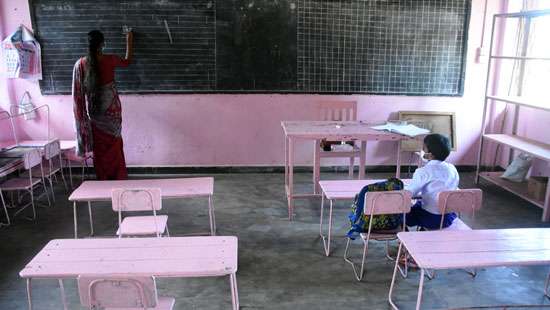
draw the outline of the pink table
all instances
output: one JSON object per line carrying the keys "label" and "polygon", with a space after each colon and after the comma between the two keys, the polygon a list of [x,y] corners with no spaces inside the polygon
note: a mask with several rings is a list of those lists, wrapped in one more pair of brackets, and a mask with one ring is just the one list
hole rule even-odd
{"label": "pink table", "polygon": [[[361,154],[359,164],[359,179],[364,179],[364,174],[366,159],[366,151],[367,141],[397,141],[412,139],[402,135],[372,129],[373,124],[369,124],[358,121],[283,121],[281,123],[285,136],[285,188],[287,197],[288,205],[289,220],[292,220],[294,204],[294,199],[301,198],[317,197],[320,195],[318,186],[320,171],[319,145],[322,139],[341,141],[361,141]],[[294,144],[297,139],[308,140],[314,140],[314,171],[313,176],[314,192],[309,194],[298,194],[294,193],[294,180],[293,176],[294,156]],[[398,143],[397,158],[397,167],[396,176],[400,175],[400,143]]]}
{"label": "pink table", "polygon": [[62,280],[74,278],[81,276],[103,275],[173,277],[212,277],[229,275],[233,305],[233,309],[238,309],[239,304],[236,277],[238,253],[238,238],[233,236],[206,236],[199,237],[130,238],[88,239],[62,239],[52,240],[20,271],[20,276],[27,280],[27,288],[29,309],[32,309],[31,286],[31,279],[35,278],[52,279],[59,279],[64,305],[67,309]]}
{"label": "pink table", "polygon": [[1,141],[0,144],[0,151],[8,149],[10,149],[17,146],[17,143],[15,141],[11,140],[12,141]]}
{"label": "pink table", "polygon": [[[14,141],[10,141],[0,142],[0,158],[13,158],[8,163],[5,159],[0,165],[0,177],[5,176],[22,168],[23,168],[23,162],[21,158],[21,154],[18,153],[18,149],[23,149],[38,148],[42,149],[47,143],[54,140],[25,140],[18,143]],[[67,140],[60,140],[61,148],[63,150],[69,149],[75,147],[75,142]]]}
{"label": "pink table", "polygon": [[87,202],[90,222],[91,233],[93,236],[93,222],[91,208],[91,201],[110,201],[112,189],[117,188],[161,188],[162,199],[175,199],[201,197],[207,197],[208,201],[211,235],[215,235],[216,230],[214,209],[212,200],[213,194],[214,178],[210,177],[201,177],[197,178],[156,179],[129,180],[113,181],[84,181],[69,197],[69,201],[73,202],[74,222],[74,230],[75,238],[78,238],[77,227],[77,202]]}
{"label": "pink table", "polygon": [[[416,309],[420,309],[424,276],[427,269],[457,269],[508,266],[543,265],[550,265],[550,228],[529,228],[526,229],[463,230],[457,231],[439,231],[405,232],[398,233],[398,237],[401,242],[398,251],[399,258],[403,247],[406,248],[421,270]],[[390,305],[395,309],[399,309],[392,300],[392,294],[398,267],[398,259],[396,263],[394,270],[388,298]]]}
{"label": "pink table", "polygon": [[[320,217],[320,235],[324,248],[326,257],[330,255],[330,250],[332,226],[333,201],[337,200],[351,200],[355,198],[355,195],[359,193],[364,186],[370,184],[386,180],[384,179],[364,179],[362,180],[339,180],[319,181],[319,185],[321,189],[322,195]],[[328,233],[325,237],[323,230],[323,224],[324,204],[325,198],[329,200],[329,212]],[[412,180],[409,179],[401,179],[406,184]]]}
{"label": "pink table", "polygon": [[[55,140],[56,139],[52,139],[50,140],[25,140],[18,143],[18,146],[27,147],[43,147],[48,143]],[[60,149],[63,151],[71,149],[76,147],[76,141],[74,140],[59,140],[60,144]]]}
{"label": "pink table", "polygon": [[20,158],[3,158],[0,152],[0,178],[8,175],[22,168],[23,168],[23,160]]}

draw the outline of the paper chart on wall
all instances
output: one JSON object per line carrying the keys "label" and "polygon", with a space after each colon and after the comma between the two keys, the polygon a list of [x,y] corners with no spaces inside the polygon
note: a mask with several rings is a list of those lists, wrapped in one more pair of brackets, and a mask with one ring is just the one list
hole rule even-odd
{"label": "paper chart on wall", "polygon": [[38,80],[42,79],[41,54],[40,45],[31,32],[25,26],[21,25],[15,31],[2,41],[1,48],[2,52],[3,72],[8,78],[20,78],[32,80]]}

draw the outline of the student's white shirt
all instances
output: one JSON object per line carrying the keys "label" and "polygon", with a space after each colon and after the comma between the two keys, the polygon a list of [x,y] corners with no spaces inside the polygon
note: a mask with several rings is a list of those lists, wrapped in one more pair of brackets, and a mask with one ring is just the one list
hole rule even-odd
{"label": "student's white shirt", "polygon": [[438,200],[437,202],[439,192],[449,190],[455,190],[458,188],[459,180],[459,176],[455,166],[446,162],[437,160],[431,160],[423,167],[418,169],[414,172],[412,180],[409,184],[405,186],[405,190],[412,192],[413,196],[422,196],[422,208],[431,213],[436,214],[441,214],[438,208]]}

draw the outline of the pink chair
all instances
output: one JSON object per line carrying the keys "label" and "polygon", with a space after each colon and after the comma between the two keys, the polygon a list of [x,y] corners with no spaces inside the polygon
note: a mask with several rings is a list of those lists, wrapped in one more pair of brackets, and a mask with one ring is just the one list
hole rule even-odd
{"label": "pink chair", "polygon": [[[323,121],[357,121],[357,103],[354,101],[336,101],[334,102],[321,102],[319,109],[319,119]],[[336,150],[330,151],[325,151],[321,148],[314,150],[319,153],[319,158],[349,158],[350,162],[349,167],[349,177],[352,178],[354,174],[353,170],[354,168],[354,162],[355,158],[360,156],[360,148],[352,144],[350,151],[340,151]]]}
{"label": "pink chair", "polygon": [[9,215],[5,201],[0,187],[0,199],[2,203],[4,210],[6,218],[6,223],[0,222],[0,227],[5,226],[9,226],[11,223]]}
{"label": "pink chair", "polygon": [[459,217],[456,218],[451,226],[443,228],[443,216],[441,219],[440,230],[470,230],[472,229],[459,218],[463,214],[469,214],[473,217],[475,217],[475,212],[481,208],[482,204],[482,191],[479,189],[457,189],[459,190],[446,191],[440,192],[438,196],[438,207],[442,215],[443,214],[453,212],[457,213]]}
{"label": "pink chair", "polygon": [[[53,188],[53,179],[57,178],[56,174],[60,173],[63,182],[66,190],[67,190],[67,185],[64,174],[63,169],[63,161],[61,157],[60,144],[59,140],[54,140],[47,143],[44,147],[44,161],[42,165],[44,172],[44,184],[47,179],[49,182],[51,192],[53,201],[55,204],[55,194]],[[35,167],[33,170],[33,174],[37,175],[39,172],[39,168]],[[54,162],[55,158],[57,162]]]}
{"label": "pink chair", "polygon": [[85,154],[84,156],[78,156],[75,152],[75,148],[62,152],[62,158],[66,161],[69,174],[69,181],[72,189],[74,188],[73,184],[72,165],[71,163],[74,162],[79,163],[81,167],[81,182],[83,182],[87,173],[87,168],[89,168],[88,162],[94,159],[92,153]]}
{"label": "pink chair", "polygon": [[[30,202],[22,206],[15,214],[16,215],[29,206],[32,206],[33,212],[32,220],[36,219],[36,212],[34,200],[34,190],[35,186],[42,185],[50,206],[52,206],[48,196],[44,182],[43,183],[44,177],[42,163],[42,158],[38,149],[32,149],[23,155],[24,167],[28,172],[28,177],[18,177],[9,179],[0,185],[0,191],[5,192],[13,192],[26,191],[30,196]],[[33,177],[32,168],[36,167],[40,165],[41,178],[37,178]],[[5,209],[6,207],[4,200],[2,199]]]}
{"label": "pink chair", "polygon": [[[358,273],[354,262],[348,257],[348,251],[351,239],[348,238],[345,250],[344,257],[345,261],[351,264],[353,269],[354,274],[357,280],[361,281],[364,273],[364,269],[366,258],[368,251],[368,245],[370,240],[382,241],[386,241],[386,251],[387,251],[387,242],[397,239],[397,233],[401,231],[405,231],[405,217],[406,213],[410,212],[412,195],[409,191],[400,191],[370,192],[365,195],[364,212],[367,215],[371,218],[375,215],[394,214],[403,214],[403,227],[390,231],[372,231],[372,221],[369,221],[368,231],[365,233],[361,233],[360,236],[364,244],[360,272]],[[386,257],[390,256],[386,253]]]}
{"label": "pink chair", "polygon": [[[113,189],[112,194],[112,206],[113,210],[118,212],[118,217],[119,227],[117,231],[119,238],[124,235],[129,236],[134,236],[155,235],[159,238],[165,231],[169,235],[167,224],[168,216],[164,215],[157,215],[156,211],[162,208],[161,190],[158,188],[151,188],[149,189]],[[130,216],[122,218],[122,212],[128,212],[131,211],[152,211],[153,216]]]}
{"label": "pink chair", "polygon": [[[460,219],[463,214],[467,214],[475,218],[475,212],[481,208],[482,204],[482,191],[479,189],[459,189],[457,190],[443,191],[438,194],[438,207],[441,214],[444,214],[454,212],[459,216],[453,221],[452,225],[445,228],[443,228],[443,217],[441,217],[440,227],[439,230],[472,230],[469,226]],[[426,270],[426,274],[429,279],[433,279],[435,276],[435,271]],[[466,270],[471,276],[476,277],[476,270]],[[406,265],[404,269],[408,269]]]}
{"label": "pink chair", "polygon": [[[45,145],[44,150],[44,159],[46,160],[45,171],[46,169],[45,176],[49,181],[54,199],[53,199],[55,203],[55,196],[53,190],[53,185],[52,178],[56,178],[57,173],[60,173],[65,188],[67,191],[67,184],[64,173],[63,168],[63,160],[61,156],[61,149],[59,140],[54,140]],[[54,158],[58,162],[56,163],[54,162]]]}
{"label": "pink chair", "polygon": [[132,277],[122,276],[118,277],[114,276],[79,276],[77,280],[81,304],[88,309],[113,309],[128,310],[135,309],[172,310],[175,304],[175,299],[170,297],[158,297],[157,292],[155,277]]}

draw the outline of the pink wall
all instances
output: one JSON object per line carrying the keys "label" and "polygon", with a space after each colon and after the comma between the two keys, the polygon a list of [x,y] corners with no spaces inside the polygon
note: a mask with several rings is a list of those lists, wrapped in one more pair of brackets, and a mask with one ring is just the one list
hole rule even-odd
{"label": "pink wall", "polygon": [[[459,98],[441,97],[375,96],[261,95],[129,95],[121,97],[123,108],[123,134],[128,165],[141,166],[266,166],[283,165],[283,135],[280,125],[281,120],[314,119],[317,114],[316,102],[330,100],[357,100],[359,109],[359,118],[370,121],[381,121],[396,117],[396,112],[400,110],[420,110],[453,111],[457,114],[458,150],[449,159],[456,164],[471,165],[475,163],[480,126],[484,91],[486,63],[475,63],[475,50],[480,45],[484,0],[473,0],[470,26],[464,96]],[[29,90],[36,105],[48,104],[51,110],[52,135],[64,139],[74,138],[71,96],[42,96],[37,83],[20,80],[7,81],[0,77],[0,108],[8,109],[8,103],[20,98],[25,90]],[[0,0],[0,25],[3,38],[22,23],[31,28],[28,1]],[[391,164],[395,162],[395,145],[391,143],[371,143],[368,152],[367,165]],[[30,137],[42,137],[40,121],[19,123],[21,132]],[[308,143],[298,146],[297,159],[299,164],[310,164],[312,160],[312,144]],[[489,14],[501,9],[498,1],[489,1]]]}

